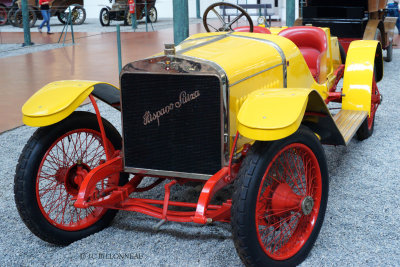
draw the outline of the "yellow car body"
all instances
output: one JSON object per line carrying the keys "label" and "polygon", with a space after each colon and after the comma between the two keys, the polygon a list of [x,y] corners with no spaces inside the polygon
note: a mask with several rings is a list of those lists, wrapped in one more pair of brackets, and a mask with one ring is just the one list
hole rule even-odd
{"label": "yellow car body", "polygon": [[[283,28],[274,28],[272,34],[250,33],[204,33],[193,35],[176,47],[177,56],[193,59],[198,59],[218,65],[225,73],[228,82],[229,92],[229,134],[231,138],[239,131],[244,138],[238,144],[243,144],[250,140],[277,140],[288,136],[296,131],[305,118],[305,113],[311,109],[328,110],[325,103],[329,96],[329,89],[335,82],[336,76],[335,71],[341,64],[337,37],[331,37],[328,28],[323,28],[327,37],[328,43],[323,82],[318,83],[313,78],[303,56],[297,46],[290,40],[278,35]],[[381,80],[383,73],[382,52],[378,41],[354,41],[349,49],[345,69],[342,101],[344,110],[360,110],[370,113],[372,82],[375,65],[376,81]],[[27,101],[22,109],[24,123],[33,126],[44,126],[53,124],[65,118],[76,109],[93,90],[96,85],[104,83],[91,81],[58,81],[45,86]],[[336,145],[345,144],[337,127],[329,126],[335,141],[326,142]],[[308,117],[307,120],[312,121],[317,119]],[[314,94],[313,98],[309,98],[309,94]],[[163,55],[159,54],[154,57]]]}

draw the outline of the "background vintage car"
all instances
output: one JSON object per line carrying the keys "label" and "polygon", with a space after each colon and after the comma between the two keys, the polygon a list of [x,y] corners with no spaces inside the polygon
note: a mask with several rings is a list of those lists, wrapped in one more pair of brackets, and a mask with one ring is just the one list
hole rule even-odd
{"label": "background vintage car", "polygon": [[[60,22],[65,24],[67,20],[67,16],[69,11],[68,6],[71,10],[71,19],[73,24],[78,25],[82,24],[86,18],[86,12],[83,6],[83,0],[55,0],[50,4],[51,8],[51,16],[56,16]],[[22,18],[21,0],[13,0],[12,4],[8,13],[8,21],[14,26],[19,27],[23,27]],[[38,19],[40,20],[43,19],[40,11],[40,7],[37,0],[28,0],[28,7],[29,23],[30,27],[33,27]]]}
{"label": "background vintage car", "polygon": [[[164,52],[126,65],[120,75],[120,89],[107,83],[92,81],[59,81],[48,84],[32,96],[22,108],[24,124],[39,128],[28,142],[21,155],[15,177],[15,195],[17,208],[24,222],[33,233],[47,242],[65,245],[99,231],[109,224],[119,209],[140,212],[160,219],[156,229],[167,221],[209,223],[214,221],[231,222],[236,250],[245,264],[258,266],[278,264],[290,266],[302,263],[312,248],[323,222],[328,198],[328,168],[322,144],[347,145],[355,134],[360,141],[369,137],[373,134],[375,113],[382,99],[376,84],[383,78],[382,46],[378,41],[366,40],[352,42],[348,50],[346,64],[342,64],[337,37],[332,37],[328,28],[306,27],[279,28],[271,29],[271,33],[230,32],[233,24],[219,19],[221,32],[192,35],[178,46],[166,45]],[[200,184],[202,188],[197,203],[170,201],[170,193],[174,184]],[[94,97],[121,111],[123,139],[113,125],[102,118]],[[148,199],[137,197],[136,193],[149,190],[166,181],[164,198]],[[221,201],[213,201],[214,193],[233,183],[234,193]],[[89,96],[96,114],[74,110]],[[341,109],[331,111],[326,105],[330,102],[342,103]],[[249,25],[240,30],[261,30],[249,21]],[[343,78],[343,88],[338,88],[339,81]],[[210,6],[210,11],[224,3]]]}

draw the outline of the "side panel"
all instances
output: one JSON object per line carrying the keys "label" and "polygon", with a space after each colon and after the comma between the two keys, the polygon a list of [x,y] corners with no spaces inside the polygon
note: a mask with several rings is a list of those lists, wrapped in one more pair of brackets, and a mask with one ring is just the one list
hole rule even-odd
{"label": "side panel", "polygon": [[342,109],[347,110],[362,110],[370,112],[371,104],[371,97],[372,83],[374,76],[374,71],[376,81],[381,81],[383,74],[383,70],[382,51],[380,43],[377,41],[368,41],[363,40],[359,41],[355,41],[351,43],[347,54],[343,85]]}

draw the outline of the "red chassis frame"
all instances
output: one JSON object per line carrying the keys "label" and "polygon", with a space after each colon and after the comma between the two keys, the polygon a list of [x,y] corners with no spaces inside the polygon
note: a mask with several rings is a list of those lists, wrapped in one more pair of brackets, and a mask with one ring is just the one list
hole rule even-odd
{"label": "red chassis frame", "polygon": [[[186,179],[176,179],[171,177],[151,176],[153,178],[160,178],[147,187],[138,187],[146,174],[136,174],[125,186],[111,185],[100,195],[96,188],[96,184],[109,176],[116,175],[123,171],[123,159],[120,151],[116,151],[112,156],[106,144],[106,135],[98,107],[93,95],[88,96],[95,110],[105,150],[107,160],[89,172],[82,168],[77,169],[75,180],[80,186],[79,192],[75,199],[74,206],[78,208],[87,208],[90,206],[98,206],[106,208],[139,212],[161,219],[155,228],[158,229],[165,221],[188,222],[193,222],[201,224],[210,223],[214,221],[230,222],[230,218],[231,200],[229,199],[221,205],[209,205],[210,202],[215,193],[232,182],[236,177],[242,161],[251,146],[246,144],[241,153],[243,157],[237,162],[233,163],[233,157],[237,141],[239,134],[237,133],[232,147],[229,164],[228,166],[224,167],[205,182],[199,197],[197,203],[181,202],[169,201],[171,187],[177,183],[182,184],[194,180]],[[166,179],[172,179],[169,183],[165,184],[165,190],[164,199],[160,200],[128,197],[132,192],[141,192],[150,190]],[[341,102],[342,98],[342,92],[336,92],[337,85],[343,76],[344,70],[344,65],[341,65],[335,72],[336,78],[332,87],[330,88],[328,97],[325,102]],[[378,102],[380,94],[374,82],[374,89],[376,92],[372,99],[372,108]],[[179,211],[169,210],[169,206],[193,208],[193,211]],[[290,202],[290,196],[286,199],[280,199],[281,202]],[[376,108],[370,111],[374,112]]]}

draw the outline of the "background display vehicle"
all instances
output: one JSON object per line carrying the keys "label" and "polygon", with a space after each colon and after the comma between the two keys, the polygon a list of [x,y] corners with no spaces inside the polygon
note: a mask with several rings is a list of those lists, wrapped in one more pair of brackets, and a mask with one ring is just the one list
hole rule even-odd
{"label": "background display vehicle", "polygon": [[351,42],[357,39],[370,40],[380,40],[382,47],[386,52],[385,61],[392,61],[392,48],[394,29],[397,18],[387,16],[387,0],[356,0],[348,1],[342,0],[338,1],[314,0],[308,0],[302,10],[302,18],[298,19],[295,25],[311,25],[319,27],[329,27],[333,36],[337,37],[346,52]]}
{"label": "background display vehicle", "polygon": [[[111,21],[111,20],[122,21],[127,25],[132,25],[132,20],[130,10],[129,12],[130,7],[133,3],[133,1],[125,0],[117,0],[112,6],[111,8],[107,6],[101,9],[99,18],[102,26],[109,26]],[[157,20],[157,10],[155,6],[156,0],[149,1],[143,0],[136,0],[136,5],[131,6],[135,11],[137,21],[142,19],[142,18],[146,17],[147,22],[155,23]],[[147,17],[146,14],[146,7],[147,9]],[[112,3],[112,0],[109,1]]]}
{"label": "background display vehicle", "polygon": [[[345,66],[341,63],[338,40],[331,36],[328,28],[298,27],[282,29],[274,34],[229,31],[230,25],[222,25],[223,32],[195,34],[176,46],[167,44],[163,53],[127,64],[120,74],[120,89],[106,83],[91,81],[61,81],[50,83],[33,95],[22,108],[24,124],[39,127],[21,153],[15,176],[15,195],[16,205],[23,221],[34,234],[48,242],[65,245],[94,233],[109,225],[118,210],[140,212],[160,219],[157,229],[166,221],[189,222],[204,224],[218,221],[231,223],[235,246],[240,257],[246,265],[274,265],[293,266],[303,261],[311,250],[322,226],[328,199],[328,169],[322,144],[335,145],[347,145],[355,134],[362,141],[373,134],[375,114],[381,99],[376,83],[383,78],[383,65],[381,44],[377,41],[367,40],[354,41],[349,47]],[[171,190],[180,185],[194,183],[203,186],[196,202],[182,202],[169,200]],[[121,111],[123,139],[113,125],[101,117],[95,97]],[[138,193],[150,190],[162,183],[165,189],[164,198],[141,198]],[[213,199],[216,193],[230,184],[234,187],[233,193],[219,203]],[[96,113],[74,111],[88,96]],[[341,103],[341,109],[331,111],[327,105],[330,101]],[[343,77],[343,89],[336,86]]]}
{"label": "background display vehicle", "polygon": [[[50,12],[51,16],[56,16],[60,22],[64,24],[66,23],[69,10],[70,7],[71,11],[71,20],[74,25],[79,25],[83,24],[86,18],[86,12],[83,6],[83,0],[55,0],[50,4],[51,8]],[[13,0],[13,3],[8,12],[8,19],[10,23],[14,26],[19,27],[23,27],[22,16],[22,8],[20,0]],[[43,19],[40,10],[40,6],[37,0],[28,0],[28,4],[29,26],[33,28],[38,18],[39,20]]]}

